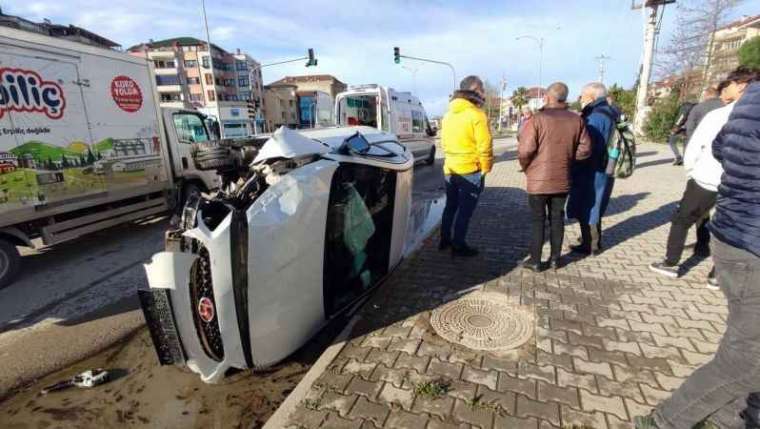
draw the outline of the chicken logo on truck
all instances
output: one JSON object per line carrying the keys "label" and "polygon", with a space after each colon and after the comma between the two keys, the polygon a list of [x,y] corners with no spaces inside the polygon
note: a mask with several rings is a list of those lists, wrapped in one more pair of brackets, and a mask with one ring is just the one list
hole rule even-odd
{"label": "chicken logo on truck", "polygon": [[66,103],[62,88],[56,82],[43,80],[41,76],[35,71],[16,68],[0,68],[0,119],[4,116],[6,112],[14,111],[21,112],[35,112],[44,113],[48,118],[56,120],[63,116]]}

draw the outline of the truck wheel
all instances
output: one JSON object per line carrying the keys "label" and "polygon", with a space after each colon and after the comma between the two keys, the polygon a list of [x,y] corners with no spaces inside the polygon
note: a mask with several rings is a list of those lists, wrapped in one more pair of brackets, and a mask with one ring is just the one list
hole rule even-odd
{"label": "truck wheel", "polygon": [[432,165],[435,163],[436,147],[434,146],[432,146],[429,154],[425,162],[426,165]]}
{"label": "truck wheel", "polygon": [[4,239],[0,239],[0,289],[1,289],[11,284],[20,270],[21,259],[18,250],[14,244]]}

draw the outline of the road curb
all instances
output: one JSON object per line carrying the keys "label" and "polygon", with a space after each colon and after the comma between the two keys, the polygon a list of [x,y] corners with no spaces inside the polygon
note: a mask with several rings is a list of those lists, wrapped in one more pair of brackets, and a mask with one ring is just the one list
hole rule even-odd
{"label": "road curb", "polygon": [[355,325],[362,317],[358,315],[354,315],[349,321],[330,346],[326,349],[293,390],[264,425],[262,429],[275,429],[284,428],[290,417],[296,410],[299,404],[305,399],[313,384],[317,379],[321,375],[344,348]]}

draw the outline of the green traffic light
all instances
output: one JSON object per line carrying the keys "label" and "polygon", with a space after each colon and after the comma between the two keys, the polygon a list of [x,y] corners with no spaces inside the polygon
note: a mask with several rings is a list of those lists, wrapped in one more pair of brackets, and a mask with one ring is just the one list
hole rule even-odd
{"label": "green traffic light", "polygon": [[394,61],[397,65],[398,64],[402,61],[399,60],[401,59],[397,57],[397,58],[394,59]]}

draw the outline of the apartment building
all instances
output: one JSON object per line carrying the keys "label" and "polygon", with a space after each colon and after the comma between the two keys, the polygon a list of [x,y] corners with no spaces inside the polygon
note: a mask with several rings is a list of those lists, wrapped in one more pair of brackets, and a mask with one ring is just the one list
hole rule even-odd
{"label": "apartment building", "polygon": [[[715,85],[723,79],[733,70],[739,66],[738,51],[742,44],[753,37],[760,36],[760,15],[746,16],[719,29],[713,35],[712,52],[709,52],[710,59],[707,72],[707,80],[710,85]],[[708,50],[711,48],[708,43]]]}
{"label": "apartment building", "polygon": [[296,85],[284,83],[273,83],[264,87],[264,103],[263,114],[265,121],[265,132],[272,132],[281,126],[285,126],[291,128],[298,128],[299,124],[298,95],[297,97],[298,88]]}
{"label": "apartment building", "polygon": [[219,120],[223,137],[238,137],[255,133],[254,119],[248,114],[248,100],[263,100],[263,89],[259,63],[248,55],[238,51],[233,54],[211,43],[211,61],[206,41],[191,37],[179,37],[135,45],[127,50],[133,55],[143,57],[153,61],[161,107],[188,108],[195,108]]}
{"label": "apartment building", "polygon": [[321,75],[287,76],[270,84],[271,85],[279,85],[283,84],[294,85],[297,87],[297,91],[319,91],[328,93],[334,100],[338,93],[345,91],[347,89],[347,85],[331,75],[323,74]]}
{"label": "apartment building", "polygon": [[52,37],[64,39],[90,45],[108,49],[119,49],[120,45],[115,42],[83,28],[72,25],[65,25],[55,24],[46,19],[42,22],[34,22],[18,16],[4,14],[0,7],[0,26],[8,27],[46,35]]}

